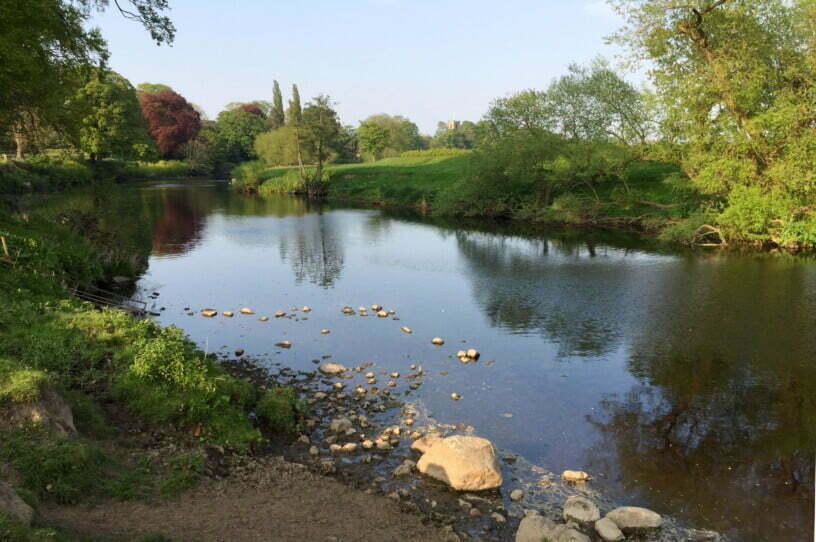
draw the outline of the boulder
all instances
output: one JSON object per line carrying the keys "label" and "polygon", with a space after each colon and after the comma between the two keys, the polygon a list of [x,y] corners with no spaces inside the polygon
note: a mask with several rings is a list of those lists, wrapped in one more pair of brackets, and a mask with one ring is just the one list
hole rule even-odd
{"label": "boulder", "polygon": [[563,516],[566,521],[574,521],[578,523],[592,523],[600,519],[600,511],[594,503],[585,497],[579,496],[571,496],[565,502],[563,509]]}
{"label": "boulder", "polygon": [[353,428],[352,422],[346,418],[337,418],[331,422],[329,430],[335,433],[346,433],[348,430]]}
{"label": "boulder", "polygon": [[502,476],[493,445],[490,441],[479,437],[467,436],[453,436],[442,439],[430,446],[420,459],[417,465],[419,472],[430,476],[446,483],[456,490],[463,491],[481,491],[500,487],[502,483]]}
{"label": "boulder", "polygon": [[411,449],[419,452],[423,454],[427,452],[432,446],[444,440],[441,436],[432,434],[416,440],[411,444]]}
{"label": "boulder", "polygon": [[590,542],[590,538],[574,529],[562,524],[557,524],[535,512],[527,514],[520,524],[515,538],[515,542],[541,542],[545,540],[549,542]]}
{"label": "boulder", "polygon": [[347,370],[343,365],[331,362],[327,362],[319,365],[319,371],[324,374],[329,375],[335,376],[341,374]]}
{"label": "boulder", "polygon": [[201,311],[202,316],[209,318],[213,318],[214,317],[218,314],[217,310],[209,308],[206,308]]}
{"label": "boulder", "polygon": [[412,460],[406,459],[393,471],[392,475],[395,477],[405,476],[411,474],[415,467],[416,467],[416,463]]}
{"label": "boulder", "polygon": [[17,495],[13,488],[0,480],[0,511],[4,512],[24,524],[30,526],[34,516],[34,510]]}
{"label": "boulder", "polygon": [[660,528],[662,524],[662,519],[660,515],[652,511],[645,508],[630,506],[616,508],[605,516],[615,523],[625,534],[636,533]]}
{"label": "boulder", "polygon": [[254,312],[251,308],[245,307],[244,307],[240,309],[240,313],[246,315],[252,315],[255,313]]}
{"label": "boulder", "polygon": [[444,340],[442,338],[438,337],[434,337],[431,342],[432,342],[432,344],[439,346],[444,344]]}
{"label": "boulder", "polygon": [[565,470],[562,474],[562,480],[569,482],[585,482],[591,480],[591,476],[585,472],[581,471]]}
{"label": "boulder", "polygon": [[595,522],[595,529],[601,539],[605,542],[618,542],[624,540],[625,536],[616,524],[611,520],[605,517]]}
{"label": "boulder", "polygon": [[0,428],[7,427],[24,427],[32,424],[48,428],[60,437],[69,437],[76,434],[76,430],[71,409],[63,397],[46,385],[41,387],[39,397],[35,400],[23,403],[12,403],[0,409]]}

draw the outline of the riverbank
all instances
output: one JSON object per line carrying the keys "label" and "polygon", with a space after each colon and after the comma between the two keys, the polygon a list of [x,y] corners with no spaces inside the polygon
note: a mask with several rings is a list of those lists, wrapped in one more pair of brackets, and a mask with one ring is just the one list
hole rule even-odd
{"label": "riverbank", "polygon": [[[711,218],[698,211],[703,199],[692,187],[679,168],[671,164],[653,161],[640,161],[629,165],[616,181],[576,186],[571,192],[557,196],[550,207],[540,206],[533,195],[510,195],[499,205],[481,198],[469,185],[468,178],[472,166],[471,153],[464,151],[413,151],[402,157],[386,159],[371,163],[329,165],[326,170],[325,197],[329,200],[380,206],[407,208],[442,217],[508,219],[529,224],[615,230],[645,233],[665,241],[692,244],[716,240],[711,230],[700,230],[701,226]],[[296,168],[250,168],[238,172],[237,185],[263,195],[272,195],[297,192]]]}

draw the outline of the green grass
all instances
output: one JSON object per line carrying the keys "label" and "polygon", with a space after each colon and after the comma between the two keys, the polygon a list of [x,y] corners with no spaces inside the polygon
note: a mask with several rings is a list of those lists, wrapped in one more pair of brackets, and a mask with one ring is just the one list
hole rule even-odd
{"label": "green grass", "polygon": [[35,528],[28,527],[23,524],[2,511],[0,511],[0,539],[4,542],[79,542],[75,539],[51,529]]}

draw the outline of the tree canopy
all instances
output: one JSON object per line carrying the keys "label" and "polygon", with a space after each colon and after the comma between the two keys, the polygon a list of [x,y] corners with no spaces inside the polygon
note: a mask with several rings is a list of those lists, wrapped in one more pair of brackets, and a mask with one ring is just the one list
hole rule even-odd
{"label": "tree canopy", "polygon": [[138,96],[142,113],[147,122],[150,136],[156,143],[162,154],[167,157],[180,157],[182,154],[181,150],[183,145],[197,136],[201,126],[201,121],[199,113],[184,97],[172,90],[159,90],[155,92],[139,92]]}

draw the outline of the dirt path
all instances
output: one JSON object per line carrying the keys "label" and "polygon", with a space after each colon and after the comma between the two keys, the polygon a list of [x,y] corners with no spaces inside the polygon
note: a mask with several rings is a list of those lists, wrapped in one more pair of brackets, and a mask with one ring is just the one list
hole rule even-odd
{"label": "dirt path", "polygon": [[40,514],[43,522],[71,533],[99,540],[126,541],[153,534],[162,534],[176,541],[222,541],[226,542],[295,541],[378,542],[396,540],[439,542],[446,540],[445,533],[434,527],[423,525],[419,517],[400,511],[398,503],[380,495],[370,495],[342,484],[336,480],[311,473],[301,466],[280,460],[239,478],[233,477],[225,481],[210,481],[182,495],[178,500],[155,504],[116,502],[92,505],[42,507]]}

